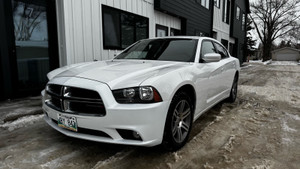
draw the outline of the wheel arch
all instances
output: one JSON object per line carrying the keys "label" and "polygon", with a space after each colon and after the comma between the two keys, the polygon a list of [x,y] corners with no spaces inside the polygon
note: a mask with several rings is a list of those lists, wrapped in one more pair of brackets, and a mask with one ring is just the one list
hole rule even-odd
{"label": "wheel arch", "polygon": [[179,88],[178,89],[173,96],[173,97],[179,92],[186,92],[190,98],[192,102],[193,106],[192,104],[193,108],[193,115],[195,111],[197,97],[196,96],[196,92],[194,86],[193,86],[189,84],[186,84],[184,85]]}
{"label": "wheel arch", "polygon": [[236,71],[235,76],[235,78],[236,76],[238,81],[239,77],[239,71]]}

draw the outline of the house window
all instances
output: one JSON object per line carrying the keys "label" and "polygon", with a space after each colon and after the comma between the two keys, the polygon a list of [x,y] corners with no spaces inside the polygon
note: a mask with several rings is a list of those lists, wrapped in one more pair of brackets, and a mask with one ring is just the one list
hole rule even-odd
{"label": "house window", "polygon": [[218,8],[220,8],[220,0],[214,0],[214,5]]}
{"label": "house window", "polygon": [[242,15],[242,30],[244,31],[245,30],[246,16],[244,12]]}
{"label": "house window", "polygon": [[210,1],[211,0],[195,0],[197,4],[198,3],[202,5],[201,6],[205,7],[205,8],[209,9]]}
{"label": "house window", "polygon": [[171,28],[170,31],[170,36],[177,36],[181,34],[181,31],[177,29]]}
{"label": "house window", "polygon": [[231,55],[233,55],[234,45],[233,43],[229,43],[229,51]]}
{"label": "house window", "polygon": [[227,49],[228,49],[228,41],[224,39],[221,39],[221,42],[223,46]]}
{"label": "house window", "polygon": [[117,9],[102,5],[103,27],[103,39],[104,49],[123,49],[127,47],[133,43],[141,39],[145,39],[149,37],[148,33],[149,25],[149,19],[144,17],[123,11]]}
{"label": "house window", "polygon": [[217,35],[219,34],[217,32],[213,31],[213,38],[217,40]]}
{"label": "house window", "polygon": [[223,22],[227,23],[228,25],[229,23],[230,9],[230,1],[228,0],[223,0]]}
{"label": "house window", "polygon": [[168,27],[156,24],[156,37],[163,37],[168,36]]}
{"label": "house window", "polygon": [[239,20],[240,18],[240,7],[237,7],[236,15],[236,19]]}

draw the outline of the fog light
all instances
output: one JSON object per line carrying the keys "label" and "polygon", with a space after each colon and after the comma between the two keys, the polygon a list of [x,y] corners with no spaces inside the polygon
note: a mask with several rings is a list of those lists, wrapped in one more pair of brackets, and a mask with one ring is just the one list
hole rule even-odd
{"label": "fog light", "polygon": [[132,132],[134,138],[136,139],[140,139],[141,138],[139,134],[140,133],[138,133],[134,131],[133,130],[133,134]]}

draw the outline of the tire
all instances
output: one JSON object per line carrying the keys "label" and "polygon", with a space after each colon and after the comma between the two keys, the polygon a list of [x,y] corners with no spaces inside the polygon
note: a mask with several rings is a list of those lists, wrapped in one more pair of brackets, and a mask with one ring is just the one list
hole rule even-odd
{"label": "tire", "polygon": [[238,83],[238,75],[236,74],[233,81],[232,87],[230,92],[230,96],[227,98],[227,102],[232,103],[234,103],[237,97]]}
{"label": "tire", "polygon": [[167,118],[166,120],[164,134],[163,143],[162,143],[165,149],[169,151],[175,151],[179,149],[185,145],[189,137],[190,132],[192,127],[193,119],[193,111],[194,111],[193,107],[194,107],[190,98],[185,92],[178,92],[173,98],[169,108]]}

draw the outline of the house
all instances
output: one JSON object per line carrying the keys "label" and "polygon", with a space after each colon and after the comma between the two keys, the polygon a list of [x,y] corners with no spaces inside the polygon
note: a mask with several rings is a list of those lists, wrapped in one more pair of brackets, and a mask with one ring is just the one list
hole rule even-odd
{"label": "house", "polygon": [[[75,63],[110,59],[134,42],[141,39],[162,36],[170,36],[183,35],[216,37],[229,49],[233,56],[243,59],[243,47],[246,34],[245,27],[245,16],[249,11],[248,0],[239,1],[235,0],[189,0],[183,1],[161,0],[43,0],[10,0],[0,2],[0,71],[0,99],[11,98],[23,96],[38,95],[47,82],[46,73],[56,68]],[[214,17],[217,8],[218,16]],[[219,3],[219,9],[214,6]]]}
{"label": "house", "polygon": [[247,16],[250,12],[249,0],[214,0],[214,4],[213,27],[213,37],[222,43],[229,51],[231,55],[239,59],[241,63],[246,59],[245,53],[246,49],[246,34],[247,34],[246,30]]}
{"label": "house", "polygon": [[275,61],[299,61],[300,59],[300,50],[298,49],[293,48],[289,47],[286,47],[272,51],[272,60]]}

